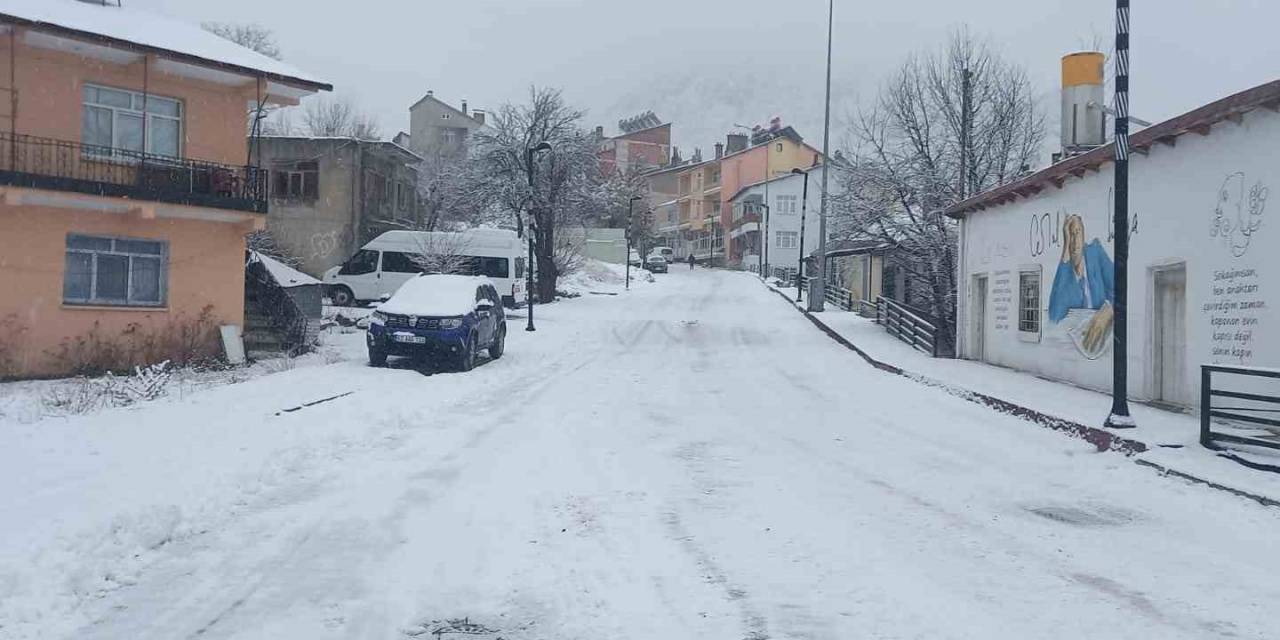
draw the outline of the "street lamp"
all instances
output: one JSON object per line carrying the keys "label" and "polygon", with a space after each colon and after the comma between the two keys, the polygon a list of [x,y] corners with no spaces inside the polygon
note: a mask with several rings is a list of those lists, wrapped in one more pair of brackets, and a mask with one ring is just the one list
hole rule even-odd
{"label": "street lamp", "polygon": [[797,294],[796,302],[802,301],[802,288],[804,265],[805,220],[807,209],[808,172],[798,168],[793,168],[791,173],[797,175],[803,175],[802,214],[799,241],[799,252],[798,269],[796,278]]}
{"label": "street lamp", "polygon": [[534,157],[535,153],[549,151],[553,148],[548,141],[543,141],[534,146],[527,148],[528,184],[530,191],[527,238],[528,242],[528,262],[526,266],[527,286],[526,294],[527,308],[527,322],[526,331],[535,331],[533,294],[534,282],[534,239],[537,229],[536,220],[533,207],[536,200],[535,187],[535,170]]}
{"label": "street lamp", "polygon": [[624,234],[626,241],[626,283],[625,288],[629,291],[630,273],[630,259],[633,219],[633,203],[643,198],[639,196],[634,196],[629,199],[628,206],[627,227]]}
{"label": "street lamp", "polygon": [[770,208],[768,204],[763,202],[756,205],[758,208],[763,209],[763,213],[757,212],[759,218],[757,222],[758,232],[758,236],[761,240],[760,247],[758,247],[758,275],[767,282],[765,257],[767,254],[767,230],[764,226],[765,219],[767,220]]}
{"label": "street lamp", "polygon": [[1115,240],[1113,284],[1113,405],[1105,425],[1112,428],[1131,428],[1135,426],[1127,402],[1127,331],[1129,232],[1129,93],[1130,0],[1117,0],[1115,65],[1114,172],[1114,232]]}
{"label": "street lamp", "polygon": [[[826,267],[826,222],[828,203],[828,171],[824,169],[821,184],[821,197],[819,227],[819,241],[818,284],[816,290],[817,295],[810,295],[809,311],[824,311]],[[825,165],[830,156],[829,152],[831,97],[831,78],[834,0],[829,0],[828,30],[824,124],[822,157]]]}

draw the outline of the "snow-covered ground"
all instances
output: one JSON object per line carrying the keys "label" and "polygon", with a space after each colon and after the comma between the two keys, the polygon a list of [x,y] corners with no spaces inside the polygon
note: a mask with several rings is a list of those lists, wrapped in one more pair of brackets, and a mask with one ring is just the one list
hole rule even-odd
{"label": "snow-covered ground", "polygon": [[[827,311],[815,315],[825,324],[876,360],[902,368],[910,374],[959,389],[989,395],[1057,417],[1100,428],[1111,406],[1110,395],[1010,369],[967,360],[932,358],[886,333],[883,327],[859,315],[828,307]],[[1198,415],[1177,412],[1132,402],[1131,409],[1138,426],[1132,429],[1114,430],[1116,435],[1146,443],[1151,448],[1135,458],[1280,502],[1280,475],[1251,469],[1200,446],[1198,441],[1200,425]],[[1257,448],[1232,453],[1263,464],[1280,465],[1280,456]]]}
{"label": "snow-covered ground", "polygon": [[1280,512],[1211,489],[1158,476],[1128,460],[871,367],[821,333],[746,274],[675,270],[618,295],[589,295],[536,308],[538,332],[511,331],[505,356],[463,375],[365,367],[360,332],[329,333],[331,359],[126,408],[69,418],[0,421],[0,638],[424,638],[460,617],[508,640],[628,638],[1269,638],[1275,635],[1274,604],[1280,596],[1280,556],[1272,553]]}

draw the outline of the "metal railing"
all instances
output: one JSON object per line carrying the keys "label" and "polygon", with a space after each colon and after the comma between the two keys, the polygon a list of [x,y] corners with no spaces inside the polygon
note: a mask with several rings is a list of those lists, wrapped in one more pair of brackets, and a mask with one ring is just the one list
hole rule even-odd
{"label": "metal railing", "polygon": [[251,258],[246,266],[245,274],[246,292],[256,303],[257,307],[268,317],[273,328],[280,333],[282,346],[292,355],[297,355],[311,350],[314,334],[311,323],[299,305],[282,285],[277,282],[262,262]]}
{"label": "metal railing", "polygon": [[[1276,431],[1270,439],[1222,433],[1213,430],[1213,419],[1228,420],[1253,425],[1276,428],[1280,427],[1280,420],[1275,417],[1280,411],[1280,396],[1273,385],[1271,393],[1214,388],[1214,374],[1245,377],[1254,383],[1248,387],[1256,390],[1267,382],[1280,380],[1280,369],[1223,365],[1201,365],[1201,390],[1200,413],[1201,423],[1200,442],[1204,447],[1215,448],[1215,441],[1280,449],[1280,431]],[[1226,398],[1232,400],[1235,406],[1213,406],[1214,398]]]}
{"label": "metal railing", "polygon": [[881,296],[877,298],[876,309],[876,322],[884,326],[887,332],[915,348],[936,357],[939,355],[936,325],[898,302]]}
{"label": "metal railing", "polygon": [[0,132],[0,184],[218,208],[266,213],[267,209],[267,172],[253,166],[237,166],[143,153],[124,149],[83,144],[70,141]]}

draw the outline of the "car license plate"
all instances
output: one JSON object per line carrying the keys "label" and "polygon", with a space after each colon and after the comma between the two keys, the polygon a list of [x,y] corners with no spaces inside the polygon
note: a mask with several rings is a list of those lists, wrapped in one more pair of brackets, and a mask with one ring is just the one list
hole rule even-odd
{"label": "car license plate", "polygon": [[400,343],[423,344],[427,341],[425,337],[404,333],[393,334],[393,340]]}

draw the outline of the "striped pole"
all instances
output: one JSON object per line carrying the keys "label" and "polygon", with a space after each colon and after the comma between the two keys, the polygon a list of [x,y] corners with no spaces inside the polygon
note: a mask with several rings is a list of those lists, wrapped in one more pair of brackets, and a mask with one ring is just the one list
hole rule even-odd
{"label": "striped pole", "polygon": [[1115,80],[1115,114],[1114,231],[1115,245],[1114,249],[1113,352],[1113,406],[1105,425],[1112,428],[1130,428],[1135,426],[1127,402],[1127,306],[1129,234],[1129,90],[1130,0],[1116,0]]}

